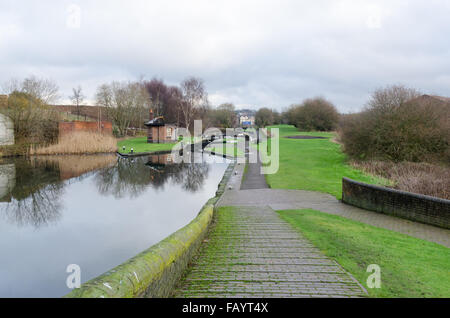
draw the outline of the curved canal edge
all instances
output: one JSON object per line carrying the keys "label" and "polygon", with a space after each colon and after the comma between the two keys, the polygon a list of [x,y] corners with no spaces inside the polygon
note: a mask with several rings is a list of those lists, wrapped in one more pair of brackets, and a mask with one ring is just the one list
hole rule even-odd
{"label": "curved canal edge", "polygon": [[207,233],[212,220],[216,203],[222,195],[236,163],[234,162],[229,164],[219,185],[215,196],[207,201],[200,211],[196,218],[187,225],[141,253],[105,273],[83,284],[65,296],[65,298],[112,298],[151,297],[168,297],[184,272],[193,256],[197,251]]}

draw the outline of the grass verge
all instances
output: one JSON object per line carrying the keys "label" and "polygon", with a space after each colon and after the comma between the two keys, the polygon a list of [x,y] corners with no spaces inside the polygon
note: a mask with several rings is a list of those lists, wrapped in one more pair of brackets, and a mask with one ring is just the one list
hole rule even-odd
{"label": "grass verge", "polygon": [[[129,153],[132,147],[134,152],[135,153],[149,152],[166,151],[170,151],[175,144],[176,143],[147,143],[147,137],[136,137],[122,140],[117,143],[117,146],[120,152]],[[125,145],[125,151],[122,150]]]}
{"label": "grass verge", "polygon": [[[289,210],[277,211],[281,217],[292,225],[329,257],[333,258],[357,279],[368,290],[370,297],[450,297],[450,249],[438,244],[415,238],[389,230],[379,228],[337,216],[309,209],[303,210]],[[378,264],[381,269],[381,289],[368,289],[366,281],[370,273],[366,272],[367,266],[371,264]]]}
{"label": "grass verge", "polygon": [[[359,181],[371,184],[385,185],[389,182],[386,179],[375,177],[351,167],[347,162],[348,160],[346,156],[341,150],[339,145],[330,141],[334,134],[326,132],[299,132],[294,126],[286,125],[269,126],[269,128],[279,128],[280,135],[279,150],[280,155],[279,168],[278,173],[266,175],[266,180],[271,188],[280,189],[297,189],[324,192],[331,194],[340,200],[342,193],[342,177],[347,177]],[[289,139],[284,137],[298,135],[329,137],[328,139]]]}

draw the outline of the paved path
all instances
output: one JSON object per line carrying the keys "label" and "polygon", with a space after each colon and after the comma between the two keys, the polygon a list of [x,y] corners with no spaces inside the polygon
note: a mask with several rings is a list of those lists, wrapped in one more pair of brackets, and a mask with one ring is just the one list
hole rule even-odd
{"label": "paved path", "polygon": [[[343,270],[335,261],[328,258],[277,215],[275,211],[268,206],[243,206],[224,211],[218,211],[215,215],[215,224],[200,252],[194,261],[188,273],[180,283],[175,293],[175,297],[343,297],[366,297],[368,292],[348,273]],[[264,176],[260,176],[260,163],[248,164],[247,175],[241,183],[244,164],[238,164],[227,185],[233,188],[250,189],[267,188]],[[253,190],[237,191],[228,190],[225,192],[244,192]],[[230,206],[228,199],[228,194],[225,203]]]}
{"label": "paved path", "polygon": [[[249,163],[247,168],[247,172],[245,176],[243,178],[241,183],[240,190],[253,189],[264,189],[268,188],[268,186],[265,179],[265,176],[260,173],[261,169],[261,163],[259,159],[257,163]],[[248,147],[247,150],[248,152]]]}
{"label": "paved path", "polygon": [[418,238],[437,243],[450,248],[450,230],[391,216],[362,209],[342,203],[333,196],[328,194],[316,192],[300,190],[268,189],[256,189],[239,191],[234,189],[239,189],[244,168],[244,164],[238,164],[235,169],[236,174],[231,177],[228,184],[233,190],[226,191],[219,201],[217,206],[268,206],[275,210],[294,209],[303,209],[308,208],[317,210],[331,214],[337,215],[374,226],[391,230]]}
{"label": "paved path", "polygon": [[217,222],[188,273],[182,281],[175,293],[175,297],[336,297],[366,297],[366,292],[352,276],[344,271],[337,263],[325,256],[286,222],[280,219],[276,213],[270,207],[243,207],[236,208],[231,211],[219,211],[216,215]]}
{"label": "paved path", "polygon": [[[260,178],[248,175],[242,180],[245,164],[237,164],[224,193],[216,205],[235,207],[215,213],[216,222],[200,252],[176,291],[175,297],[357,297],[366,296],[365,290],[351,275],[347,273],[334,261],[328,258],[277,215],[274,210],[310,208],[344,217],[430,241],[450,247],[450,231],[448,230],[361,209],[341,203],[331,195],[310,191],[271,189],[265,188]],[[259,173],[259,164],[249,165],[248,174]],[[250,178],[251,182],[245,183],[245,179]]]}
{"label": "paved path", "polygon": [[391,230],[418,238],[426,240],[450,247],[450,230],[391,216],[362,209],[342,203],[334,197],[330,195],[316,192],[297,190],[267,189],[257,189],[251,190],[237,191],[233,190],[225,192],[218,204],[222,206],[270,206],[273,210],[296,209],[302,209],[309,208],[332,214],[339,215],[354,220],[374,226]]}

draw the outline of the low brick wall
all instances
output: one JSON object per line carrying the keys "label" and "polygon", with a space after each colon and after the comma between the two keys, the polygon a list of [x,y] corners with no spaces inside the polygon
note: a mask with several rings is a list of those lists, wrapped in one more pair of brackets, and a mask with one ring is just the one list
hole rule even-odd
{"label": "low brick wall", "polygon": [[398,190],[358,182],[347,178],[343,178],[342,195],[342,202],[376,212],[383,213],[407,219],[440,227],[450,229],[450,200],[442,199],[424,195],[416,194]]}
{"label": "low brick wall", "polygon": [[85,283],[79,288],[66,295],[65,298],[96,298],[103,297],[107,298],[146,297],[167,297],[171,296],[173,289],[183,274],[193,256],[197,251],[207,232],[213,216],[215,204],[223,193],[234,166],[234,164],[230,164],[226,171],[222,180],[219,185],[216,195],[205,204],[198,215],[192,222],[155,245],[124,263],[112,269],[104,274]]}
{"label": "low brick wall", "polygon": [[84,132],[97,132],[109,135],[112,135],[112,122],[100,122],[75,121],[70,122],[59,122],[59,136],[73,132],[83,131]]}

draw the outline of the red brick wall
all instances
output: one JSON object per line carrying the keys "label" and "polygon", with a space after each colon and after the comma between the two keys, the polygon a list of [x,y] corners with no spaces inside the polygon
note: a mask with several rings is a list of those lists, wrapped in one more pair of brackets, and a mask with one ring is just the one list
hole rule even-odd
{"label": "red brick wall", "polygon": [[61,136],[68,133],[80,131],[91,132],[100,132],[108,135],[112,135],[112,123],[104,121],[100,122],[93,122],[75,121],[70,122],[59,122],[59,136]]}
{"label": "red brick wall", "polygon": [[[174,142],[174,138],[173,140],[172,138],[167,136],[167,126],[160,126],[158,127],[149,127],[148,130],[147,138],[148,142],[153,143],[158,143]],[[175,130],[173,128],[172,134],[175,134]],[[159,135],[159,140],[158,141],[158,137]],[[159,134],[158,133],[159,130]]]}

